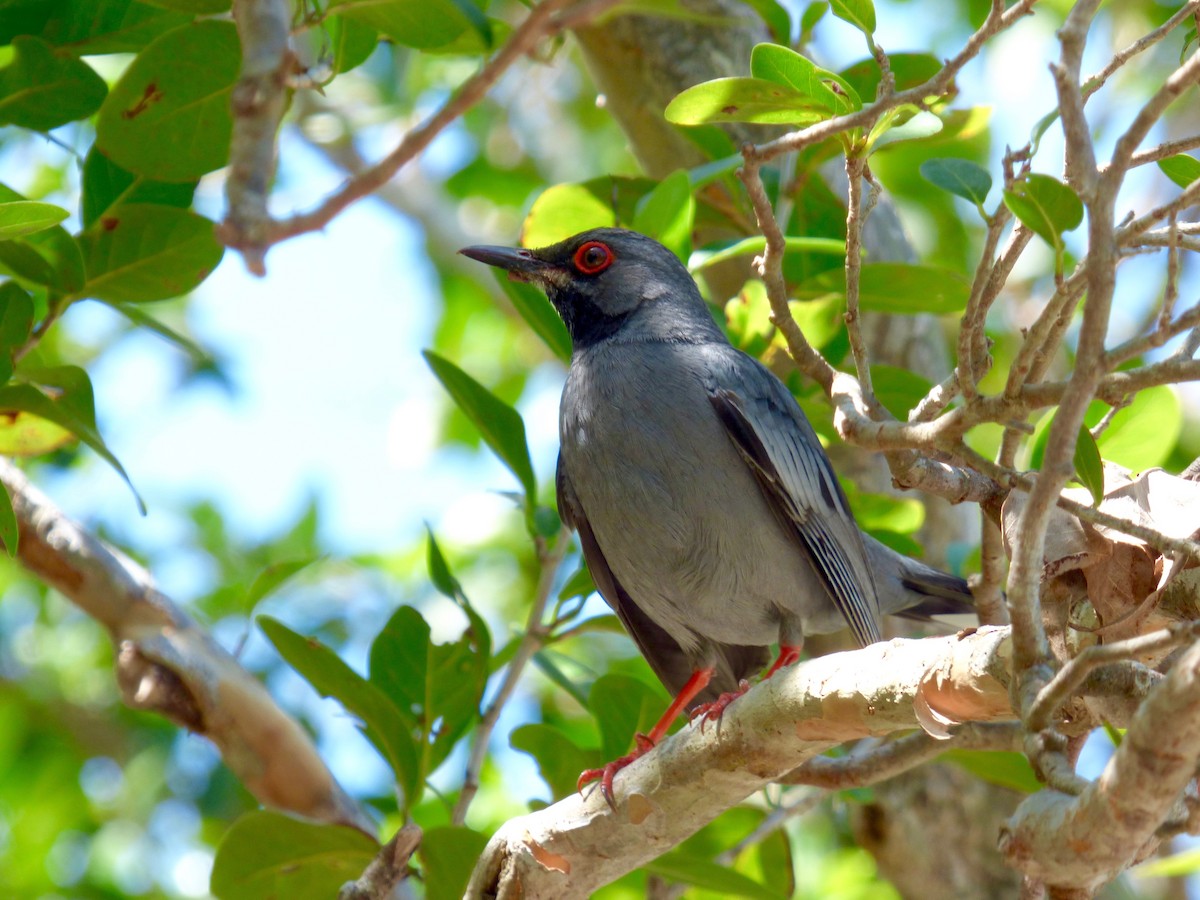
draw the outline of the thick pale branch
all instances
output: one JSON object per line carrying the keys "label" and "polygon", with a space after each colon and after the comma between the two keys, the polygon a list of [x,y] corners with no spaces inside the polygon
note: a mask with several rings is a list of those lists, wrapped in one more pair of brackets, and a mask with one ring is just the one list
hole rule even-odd
{"label": "thick pale branch", "polygon": [[149,573],[66,517],[10,462],[0,459],[0,479],[9,492],[19,524],[18,561],[38,579],[56,589],[108,629],[116,650],[116,674],[125,702],[134,708],[152,711],[214,741],[227,766],[264,805],[324,822],[351,824],[373,833],[371,822],[337,784],[302,727],[275,704],[264,687],[167,597],[154,588]]}
{"label": "thick pale branch", "polygon": [[1200,745],[1200,643],[1192,643],[1138,711],[1104,773],[1077,797],[1046,790],[1033,795],[1018,808],[1001,840],[1001,850],[1010,862],[1028,875],[1059,887],[1091,890],[1108,881],[1155,849],[1157,832],[1194,776]]}
{"label": "thick pale branch", "polygon": [[756,687],[727,709],[719,730],[688,727],[617,775],[614,813],[597,793],[569,797],[543,810],[509,821],[492,839],[472,876],[468,897],[581,897],[663,853],[726,810],[821,752],[844,741],[918,727],[918,715],[938,714],[943,722],[1011,718],[1008,702],[1008,629],[984,629],[967,636],[894,641],[801,663]]}

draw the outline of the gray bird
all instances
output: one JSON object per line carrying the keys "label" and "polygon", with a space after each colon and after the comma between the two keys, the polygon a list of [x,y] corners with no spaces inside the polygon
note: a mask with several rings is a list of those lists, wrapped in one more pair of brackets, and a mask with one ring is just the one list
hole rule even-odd
{"label": "gray bird", "polygon": [[746,678],[763,667],[775,642],[781,651],[766,676],[797,659],[805,636],[849,628],[861,646],[881,640],[880,615],[902,613],[919,617],[970,610],[971,596],[965,582],[897,554],[859,530],[835,473],[807,419],[786,387],[758,361],[733,347],[715,322],[688,271],[669,250],[646,236],[621,228],[587,230],[556,245],[534,250],[484,246],[464,248],[461,253],[543,288],[571,334],[573,354],[561,402],[557,494],[560,517],[577,531],[594,583],[675,700],[649,735],[639,735],[633,753],[581,776],[580,785],[598,778],[610,806],[614,774],[663,738],[673,720],[695,700],[709,701],[697,709],[704,720],[717,719],[727,704],[746,689]]}

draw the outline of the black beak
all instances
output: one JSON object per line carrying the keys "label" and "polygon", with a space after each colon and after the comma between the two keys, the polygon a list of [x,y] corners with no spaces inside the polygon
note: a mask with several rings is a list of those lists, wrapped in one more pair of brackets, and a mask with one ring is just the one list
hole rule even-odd
{"label": "black beak", "polygon": [[550,264],[534,256],[530,250],[497,246],[473,246],[460,249],[460,253],[470,258],[508,271],[513,279],[527,280],[550,268]]}

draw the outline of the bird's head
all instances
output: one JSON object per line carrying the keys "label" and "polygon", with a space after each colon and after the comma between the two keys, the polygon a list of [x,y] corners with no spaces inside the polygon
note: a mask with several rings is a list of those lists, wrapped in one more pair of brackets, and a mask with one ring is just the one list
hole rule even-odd
{"label": "bird's head", "polygon": [[507,270],[511,279],[530,282],[543,289],[562,318],[577,350],[618,336],[623,340],[687,339],[693,334],[711,339],[715,325],[689,273],[672,252],[654,240],[639,233],[619,228],[600,228],[583,232],[556,244],[534,250],[478,245],[459,251],[472,259]]}

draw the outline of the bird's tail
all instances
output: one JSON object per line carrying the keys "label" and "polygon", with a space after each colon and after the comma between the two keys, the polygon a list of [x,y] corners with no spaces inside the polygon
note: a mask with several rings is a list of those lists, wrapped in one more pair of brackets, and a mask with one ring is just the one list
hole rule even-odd
{"label": "bird's tail", "polygon": [[865,534],[864,543],[875,575],[882,614],[914,619],[924,619],[974,613],[974,600],[965,579],[939,571],[896,552]]}

